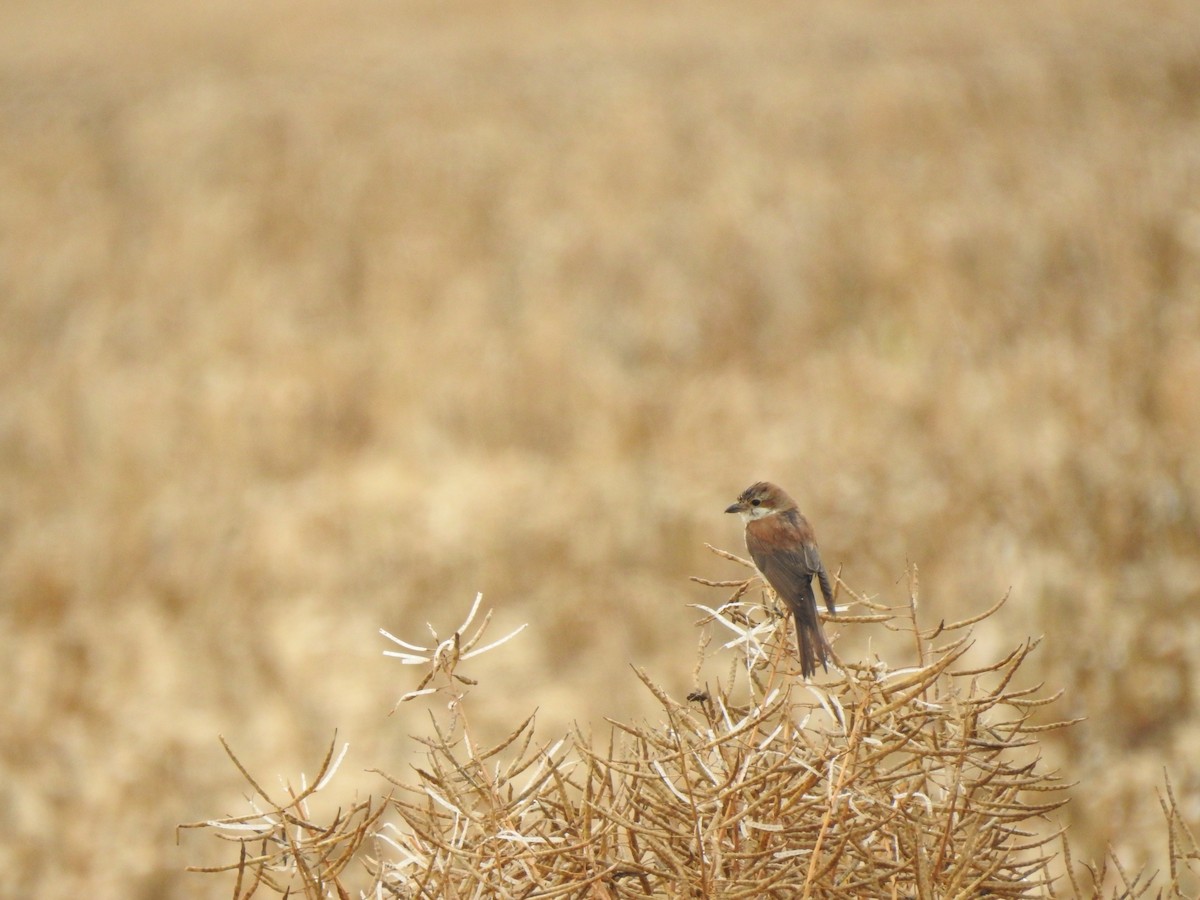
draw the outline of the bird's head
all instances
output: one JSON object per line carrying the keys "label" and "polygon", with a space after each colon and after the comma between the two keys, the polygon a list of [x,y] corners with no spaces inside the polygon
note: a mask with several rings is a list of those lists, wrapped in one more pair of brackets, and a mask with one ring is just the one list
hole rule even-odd
{"label": "bird's head", "polygon": [[740,494],[736,502],[726,509],[725,513],[737,513],[747,522],[777,513],[796,508],[796,504],[792,498],[778,486],[768,482],[759,482],[752,485]]}

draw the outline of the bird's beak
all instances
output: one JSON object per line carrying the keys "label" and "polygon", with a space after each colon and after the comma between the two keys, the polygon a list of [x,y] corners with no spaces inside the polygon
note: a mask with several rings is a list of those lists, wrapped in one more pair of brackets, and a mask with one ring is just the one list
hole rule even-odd
{"label": "bird's beak", "polygon": [[730,505],[725,511],[726,514],[738,513],[742,512],[745,508],[741,502]]}

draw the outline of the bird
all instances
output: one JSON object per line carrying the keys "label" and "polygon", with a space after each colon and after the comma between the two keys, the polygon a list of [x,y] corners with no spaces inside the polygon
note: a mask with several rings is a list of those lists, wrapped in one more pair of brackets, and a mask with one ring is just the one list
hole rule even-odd
{"label": "bird", "polygon": [[821,560],[813,528],[800,511],[795,501],[781,488],[769,482],[757,482],[744,490],[724,512],[739,515],[745,523],[745,538],[748,551],[758,571],[791,612],[794,619],[802,674],[806,679],[814,676],[818,661],[826,672],[831,649],[820,625],[812,579],[817,578],[829,612],[835,614],[834,599],[827,572]]}

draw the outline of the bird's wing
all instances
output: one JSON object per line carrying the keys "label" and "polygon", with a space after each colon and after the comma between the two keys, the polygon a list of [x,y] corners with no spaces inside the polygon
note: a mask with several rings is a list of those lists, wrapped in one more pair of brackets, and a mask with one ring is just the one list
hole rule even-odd
{"label": "bird's wing", "polygon": [[812,576],[823,569],[816,546],[812,544],[802,544],[794,549],[784,550],[767,544],[751,533],[747,533],[747,545],[751,556],[759,570],[784,601],[795,602],[801,597],[809,598],[813,596],[811,582]]}

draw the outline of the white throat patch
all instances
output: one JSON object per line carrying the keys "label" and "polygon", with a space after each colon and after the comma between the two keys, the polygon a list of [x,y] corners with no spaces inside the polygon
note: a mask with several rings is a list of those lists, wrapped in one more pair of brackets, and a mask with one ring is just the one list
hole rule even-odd
{"label": "white throat patch", "polygon": [[773,511],[761,506],[757,507],[752,506],[738,512],[744,522],[748,522],[765,517],[773,512]]}

